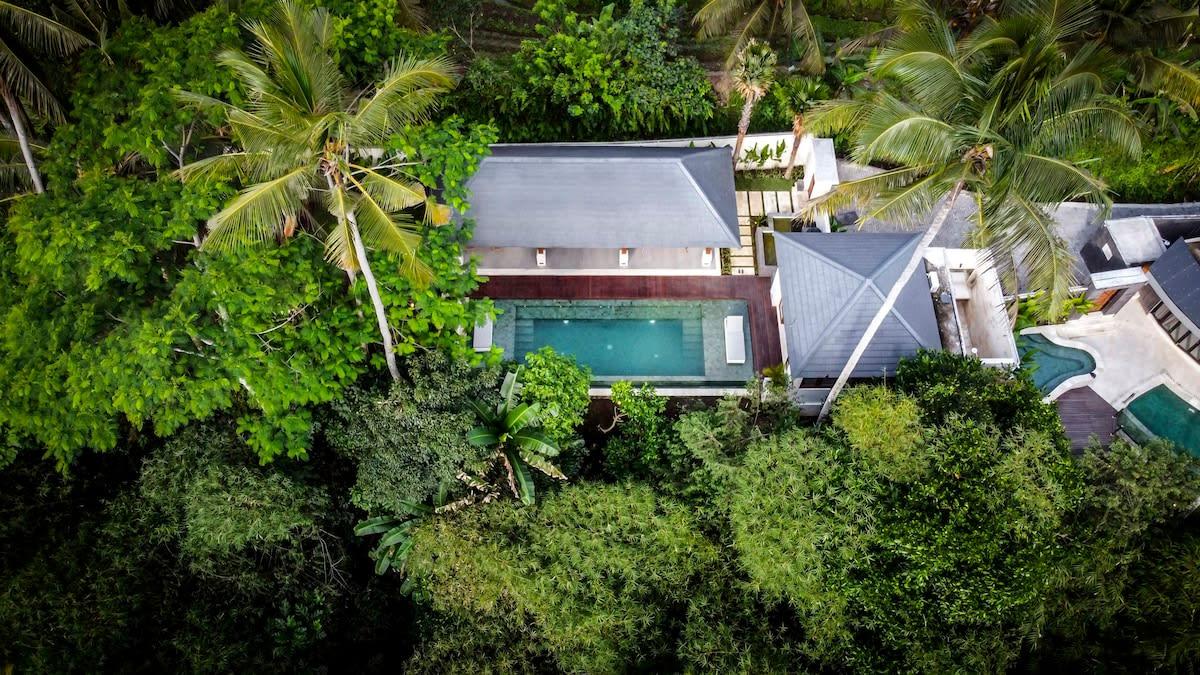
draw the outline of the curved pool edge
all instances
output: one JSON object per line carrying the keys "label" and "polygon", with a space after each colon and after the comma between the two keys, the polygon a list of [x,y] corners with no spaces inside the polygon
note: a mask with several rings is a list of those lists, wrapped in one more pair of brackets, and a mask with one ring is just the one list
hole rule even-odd
{"label": "curved pool edge", "polygon": [[1070,338],[1063,337],[1056,329],[1055,325],[1049,326],[1036,326],[1022,329],[1018,335],[1039,335],[1045,339],[1061,347],[1076,349],[1088,353],[1093,360],[1095,366],[1092,372],[1075,375],[1062,382],[1042,399],[1046,402],[1051,402],[1069,391],[1091,385],[1096,380],[1104,366],[1104,361],[1097,350],[1089,345]]}

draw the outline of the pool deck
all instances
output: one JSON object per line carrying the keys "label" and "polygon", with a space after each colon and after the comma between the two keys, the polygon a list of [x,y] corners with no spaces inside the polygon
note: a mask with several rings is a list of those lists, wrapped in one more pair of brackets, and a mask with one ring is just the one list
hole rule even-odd
{"label": "pool deck", "polygon": [[1135,398],[1158,384],[1166,384],[1179,395],[1195,407],[1200,399],[1200,365],[1175,345],[1144,307],[1140,297],[1135,297],[1115,315],[1094,314],[1062,324],[1032,329],[1061,345],[1084,349],[1092,354],[1096,361],[1095,377],[1086,383],[1115,410],[1122,410]]}
{"label": "pool deck", "polygon": [[1067,435],[1071,443],[1072,450],[1080,451],[1088,446],[1093,438],[1103,446],[1109,446],[1117,429],[1116,410],[1090,387],[1081,387],[1063,393],[1055,401]]}
{"label": "pool deck", "polygon": [[684,277],[678,276],[531,276],[493,276],[476,291],[475,296],[496,299],[550,299],[573,300],[633,299],[660,300],[714,300],[729,299],[744,300],[748,307],[751,344],[755,371],[780,363],[782,359],[775,313],[770,303],[770,279],[765,277],[735,276]]}

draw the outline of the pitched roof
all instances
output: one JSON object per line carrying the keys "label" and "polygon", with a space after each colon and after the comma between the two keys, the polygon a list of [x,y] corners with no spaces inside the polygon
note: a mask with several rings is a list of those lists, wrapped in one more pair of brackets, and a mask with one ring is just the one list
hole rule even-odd
{"label": "pitched roof", "polygon": [[483,247],[630,248],[737,247],[739,242],[732,164],[728,148],[654,147],[598,144],[590,145],[528,144],[494,146],[469,182],[471,206],[465,217],[476,220],[473,245]]}
{"label": "pitched roof", "polygon": [[1168,302],[1177,318],[1191,323],[1188,329],[1194,332],[1200,327],[1200,242],[1192,243],[1181,239],[1173,243],[1161,257],[1149,269],[1150,281],[1161,299]]}
{"label": "pitched roof", "polygon": [[[920,234],[870,233],[775,233],[790,374],[797,378],[836,378],[848,360],[857,343],[919,243]],[[940,349],[941,345],[926,275],[920,269],[910,277],[896,303],[853,372],[853,377],[877,377],[893,373],[900,358],[914,354],[921,348]]]}

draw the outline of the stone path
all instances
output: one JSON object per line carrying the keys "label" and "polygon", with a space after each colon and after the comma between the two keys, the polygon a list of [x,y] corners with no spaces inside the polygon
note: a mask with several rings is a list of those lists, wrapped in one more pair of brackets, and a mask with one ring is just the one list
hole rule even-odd
{"label": "stone path", "polygon": [[736,198],[741,248],[731,250],[732,275],[753,275],[757,273],[755,260],[754,237],[752,218],[770,213],[792,213],[796,207],[792,191],[736,191]]}

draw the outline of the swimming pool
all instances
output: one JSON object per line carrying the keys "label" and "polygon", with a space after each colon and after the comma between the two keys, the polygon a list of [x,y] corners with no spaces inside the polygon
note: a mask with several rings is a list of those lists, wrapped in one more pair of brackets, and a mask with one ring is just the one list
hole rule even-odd
{"label": "swimming pool", "polygon": [[1200,412],[1165,385],[1158,385],[1133,400],[1121,415],[1122,427],[1136,440],[1144,440],[1147,433],[1169,440],[1180,448],[1200,458]]}
{"label": "swimming pool", "polygon": [[1086,351],[1057,344],[1042,335],[1034,333],[1017,336],[1016,342],[1023,368],[1029,370],[1033,380],[1040,390],[1048,394],[1071,377],[1093,372],[1096,366],[1094,358]]}
{"label": "swimming pool", "polygon": [[578,361],[589,366],[595,376],[603,377],[636,374],[644,376],[704,376],[704,358],[701,337],[701,321],[697,319],[539,319],[517,324],[516,343],[531,352],[542,346],[551,346],[556,352],[573,354]]}
{"label": "swimming pool", "polygon": [[[560,353],[573,355],[581,364],[591,368],[594,380],[600,383],[626,380],[664,385],[741,385],[753,376],[747,304],[740,300],[686,301],[614,300],[499,300],[494,303],[501,312],[495,324],[494,342],[504,350],[507,357],[523,362],[526,354],[548,346]],[[725,361],[724,318],[733,315],[745,316],[744,335],[747,364],[730,364]]]}

